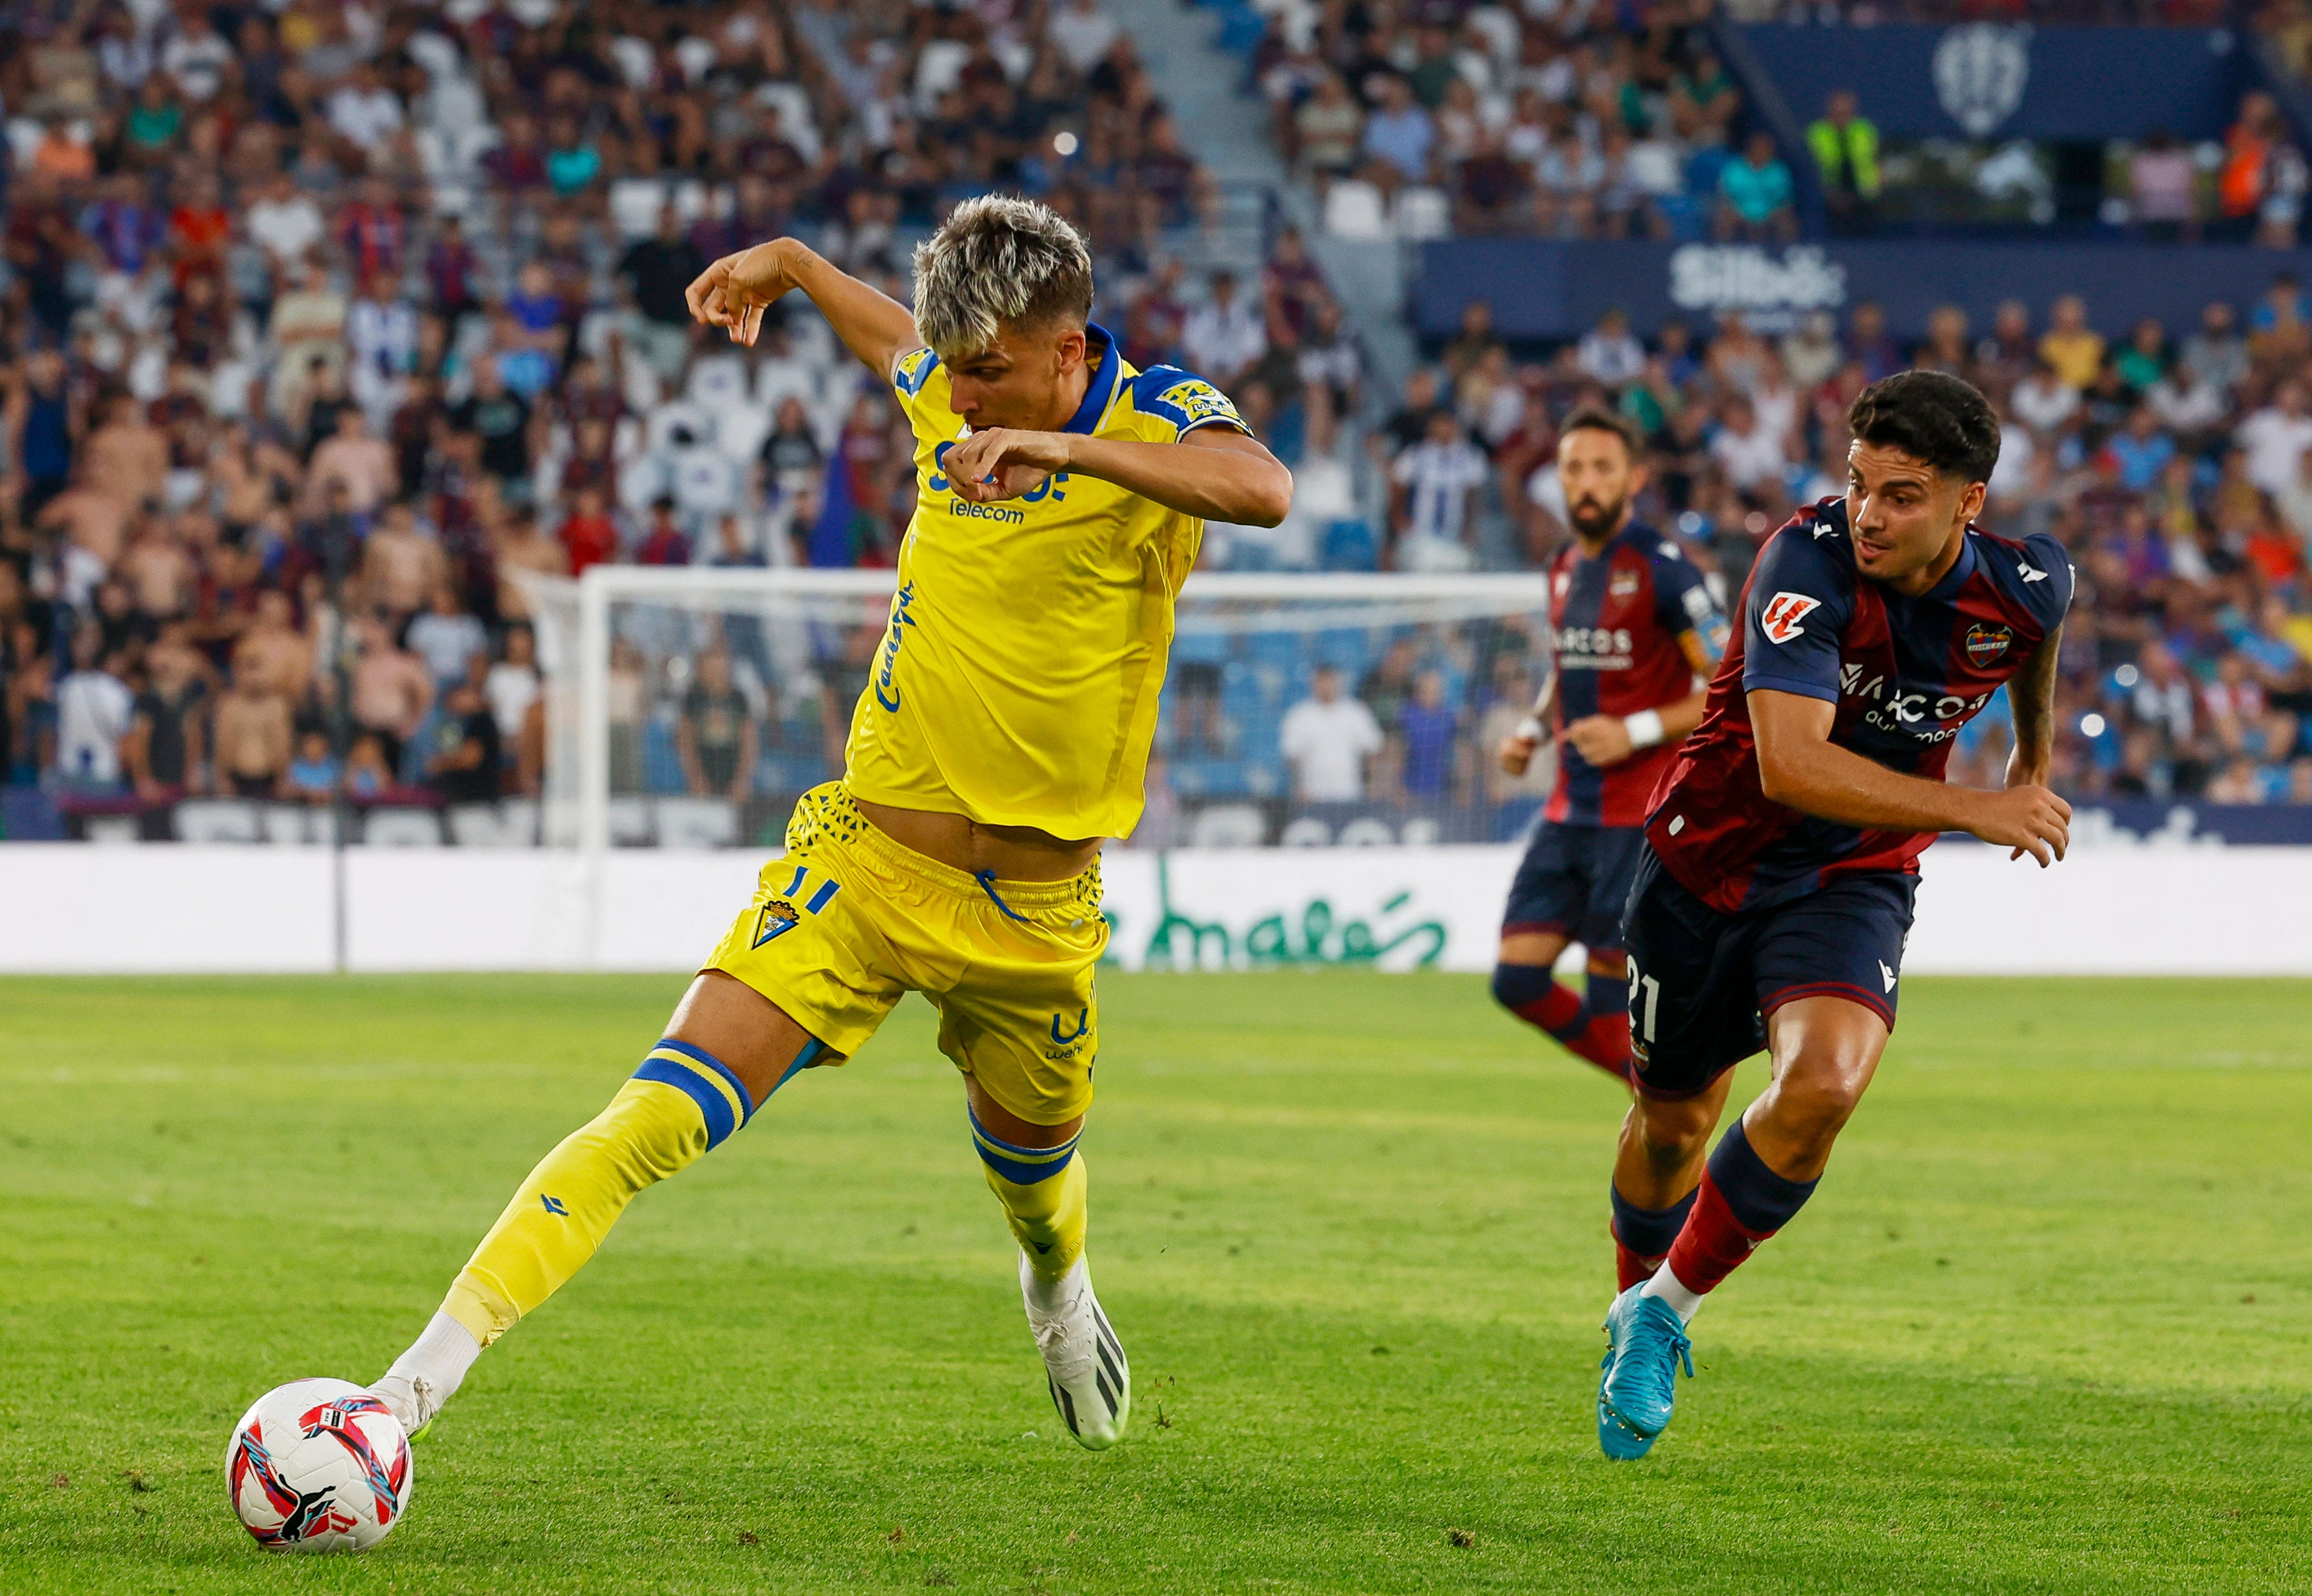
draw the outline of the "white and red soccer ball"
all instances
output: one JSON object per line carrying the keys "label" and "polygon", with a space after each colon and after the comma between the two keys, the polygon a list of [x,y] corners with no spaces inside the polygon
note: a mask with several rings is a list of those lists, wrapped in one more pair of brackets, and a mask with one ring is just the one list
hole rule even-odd
{"label": "white and red soccer ball", "polygon": [[276,1551],[363,1550],[380,1542],[407,1510],[415,1479],[411,1450],[402,1426],[381,1400],[363,1388],[343,1380],[316,1378],[296,1381],[265,1394],[246,1412],[233,1432],[225,1460],[229,1493],[235,1513],[261,1547]]}

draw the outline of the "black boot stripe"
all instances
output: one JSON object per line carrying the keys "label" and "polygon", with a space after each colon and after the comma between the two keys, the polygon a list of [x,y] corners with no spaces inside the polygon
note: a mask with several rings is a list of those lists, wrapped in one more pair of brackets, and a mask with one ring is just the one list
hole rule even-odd
{"label": "black boot stripe", "polygon": [[1103,1372],[1095,1370],[1096,1386],[1108,1407],[1111,1418],[1116,1416],[1119,1409],[1117,1395],[1110,1388],[1107,1375]]}

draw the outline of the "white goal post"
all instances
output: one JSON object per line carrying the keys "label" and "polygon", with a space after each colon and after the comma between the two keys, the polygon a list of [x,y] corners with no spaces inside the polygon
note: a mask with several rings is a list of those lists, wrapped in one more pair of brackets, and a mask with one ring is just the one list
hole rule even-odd
{"label": "white goal post", "polygon": [[[1499,730],[1504,704],[1522,715],[1546,656],[1547,576],[1543,574],[1192,574],[1177,601],[1173,665],[1158,748],[1171,773],[1154,846],[1239,846],[1501,841],[1522,828],[1539,802],[1532,782],[1505,795],[1483,741]],[[531,603],[548,680],[545,841],[576,853],[591,947],[600,945],[605,861],[619,846],[646,839],[775,846],[775,826],[794,790],[838,772],[839,739],[864,677],[860,657],[871,627],[879,638],[897,575],[892,570],[599,566],[574,581],[517,575]],[[800,702],[823,746],[763,752],[761,774],[739,776],[744,802],[682,795],[700,791],[696,748],[676,741],[700,659],[709,651],[734,656],[758,727]],[[1329,666],[1351,700],[1366,691],[1381,712],[1371,723],[1394,751],[1370,760],[1370,781],[1304,798],[1304,768],[1281,754],[1281,719]],[[1441,770],[1433,750],[1423,769],[1397,718],[1418,697],[1441,696],[1454,742]],[[676,814],[716,823],[686,830]]]}

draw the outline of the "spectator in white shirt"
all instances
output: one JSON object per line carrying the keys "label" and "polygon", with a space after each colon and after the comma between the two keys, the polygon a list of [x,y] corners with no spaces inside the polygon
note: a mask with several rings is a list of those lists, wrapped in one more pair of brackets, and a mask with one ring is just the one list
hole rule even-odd
{"label": "spectator in white shirt", "polygon": [[516,625],[507,630],[504,640],[505,658],[492,665],[485,682],[485,693],[506,748],[512,748],[521,735],[528,713],[540,693],[540,681],[535,661],[535,636],[528,625]]}
{"label": "spectator in white shirt", "polygon": [[1249,368],[1266,353],[1266,331],[1258,310],[1239,301],[1233,274],[1220,270],[1210,278],[1210,299],[1189,315],[1183,330],[1182,346],[1193,370],[1224,390],[1232,390]]}
{"label": "spectator in white shirt", "polygon": [[1619,308],[1608,308],[1594,329],[1581,340],[1577,351],[1578,366],[1585,374],[1607,386],[1617,389],[1636,379],[1644,370],[1645,355],[1642,345],[1629,331],[1626,316]]}
{"label": "spectator in white shirt", "polygon": [[2251,482],[2267,493],[2278,494],[2299,478],[2302,456],[2312,444],[2312,417],[2306,414],[2306,394],[2301,384],[2290,381],[2280,385],[2273,403],[2251,414],[2238,428],[2234,440],[2247,452],[2246,472]]}
{"label": "spectator in white shirt", "polygon": [[211,26],[206,8],[188,8],[180,13],[177,30],[161,52],[160,66],[175,80],[188,100],[202,103],[215,97],[222,85],[224,72],[236,59],[229,45]]}
{"label": "spectator in white shirt", "polygon": [[2164,427],[2186,434],[2206,432],[2222,421],[2227,407],[2225,395],[2218,386],[2194,372],[2186,363],[2179,362],[2145,391],[2145,401]]}
{"label": "spectator in white shirt", "polygon": [[1077,0],[1053,16],[1047,30],[1053,43],[1078,75],[1087,74],[1110,49],[1119,33],[1118,24],[1100,8],[1100,0]]}
{"label": "spectator in white shirt", "polygon": [[2080,408],[2080,392],[2063,381],[2051,362],[2041,356],[2034,369],[2017,384],[2010,398],[2010,409],[2014,417],[2036,434],[2045,435],[2066,425]]}
{"label": "spectator in white shirt", "polygon": [[262,197],[250,206],[244,216],[248,236],[266,251],[276,271],[285,271],[300,263],[307,251],[327,236],[327,223],[320,210],[311,197],[299,191],[290,173],[282,170],[269,180]]}
{"label": "spectator in white shirt", "polygon": [[365,152],[371,152],[403,127],[406,119],[399,99],[385,85],[374,66],[365,62],[357,66],[349,81],[328,98],[328,120],[336,130]]}
{"label": "spectator in white shirt", "polygon": [[1757,414],[1747,400],[1738,398],[1729,401],[1721,417],[1720,427],[1711,439],[1708,450],[1738,489],[1747,490],[1762,483],[1780,480],[1787,465],[1782,439]]}
{"label": "spectator in white shirt", "polygon": [[1472,521],[1472,499],[1488,475],[1484,456],[1464,438],[1458,418],[1448,409],[1431,414],[1423,440],[1399,455],[1390,469],[1396,491],[1397,527],[1407,546],[1397,561],[1402,568],[1436,569],[1453,563],[1448,551],[1462,549]]}
{"label": "spectator in white shirt", "polygon": [[122,775],[120,744],[134,723],[135,697],[110,660],[99,663],[102,633],[92,622],[74,636],[73,651],[76,667],[56,688],[57,769],[67,782],[84,788],[110,790],[119,785]]}
{"label": "spectator in white shirt", "polygon": [[1294,796],[1304,802],[1354,802],[1363,799],[1370,760],[1384,747],[1385,734],[1370,709],[1361,699],[1342,695],[1340,671],[1331,665],[1322,665],[1311,674],[1311,696],[1291,707],[1280,727],[1280,752],[1292,768]]}
{"label": "spectator in white shirt", "polygon": [[410,622],[406,639],[408,649],[421,660],[439,688],[445,688],[467,677],[469,661],[474,654],[487,654],[487,636],[478,618],[464,610],[454,588],[445,581],[434,590],[430,609]]}

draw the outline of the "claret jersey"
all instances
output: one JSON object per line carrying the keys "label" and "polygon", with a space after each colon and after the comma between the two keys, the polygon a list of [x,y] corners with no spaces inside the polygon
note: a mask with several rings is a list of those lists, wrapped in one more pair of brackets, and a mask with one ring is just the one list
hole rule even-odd
{"label": "claret jersey", "polygon": [[1633,521],[1617,532],[1594,558],[1571,539],[1552,563],[1549,592],[1560,769],[1544,816],[1552,822],[1625,827],[1642,825],[1649,798],[1675,751],[1667,744],[1640,751],[1610,767],[1592,766],[1562,738],[1566,724],[1594,715],[1625,716],[1675,702],[1689,694],[1695,671],[1679,640],[1683,633],[1698,632],[1713,659],[1727,645],[1727,625],[1699,570],[1671,540]]}
{"label": "claret jersey", "polygon": [[[1020,497],[985,504],[958,498],[941,468],[966,425],[950,407],[950,374],[927,347],[900,357],[892,383],[914,432],[919,497],[900,555],[888,628],[851,723],[845,779],[857,797],[896,806],[965,814],[982,823],[1032,826],[1067,839],[1128,836],[1143,810],[1145,771],[1173,630],[1174,602],[1196,556],[1204,522],[1100,480],[1061,472]],[[1103,329],[1088,329],[1089,358],[1098,362],[1081,407],[1064,430],[1104,437],[1170,443],[1205,425],[1248,431],[1230,401],[1210,383],[1174,367],[1134,371]]]}
{"label": "claret jersey", "polygon": [[1855,564],[1843,496],[1810,505],[1774,534],[1760,554],[1742,598],[1742,625],[1712,682],[1703,721],[1679,750],[1651,807],[1647,839],[1670,876],[1713,908],[1728,914],[1796,898],[1830,879],[1873,870],[1914,873],[1934,833],[1867,830],[1804,814],[1763,796],[1747,694],[1756,688],[1794,693],[1836,705],[1831,741],[1897,772],[1941,780],[1957,734],[2060,627],[2072,594],[2073,571],[2061,545],[2044,533],[2018,543],[1968,528],[1957,565],[1930,592],[1910,598],[1861,575]]}

